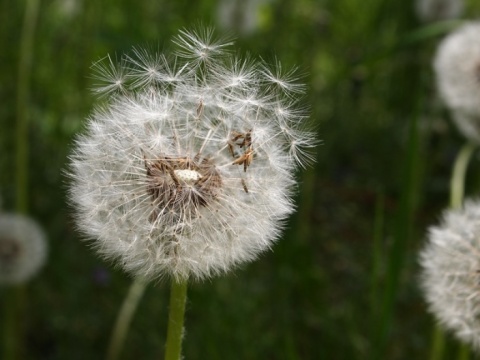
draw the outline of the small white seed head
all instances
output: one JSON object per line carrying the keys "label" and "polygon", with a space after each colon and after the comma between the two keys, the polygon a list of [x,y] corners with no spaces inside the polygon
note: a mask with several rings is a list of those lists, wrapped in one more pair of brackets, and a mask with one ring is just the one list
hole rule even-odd
{"label": "small white seed head", "polygon": [[438,89],[441,96],[445,103],[450,108],[453,117],[461,132],[468,138],[479,141],[480,135],[478,131],[480,121],[480,22],[469,22],[448,35],[441,43],[438,48],[434,61],[434,69],[436,74]]}
{"label": "small white seed head", "polygon": [[28,280],[37,273],[45,262],[47,249],[44,233],[37,223],[31,219],[20,215],[4,213],[0,213],[0,285],[9,285],[22,283]]}
{"label": "small white seed head", "polygon": [[445,211],[442,223],[429,229],[428,241],[420,255],[420,263],[422,268],[421,279],[421,285],[430,310],[442,326],[451,331],[461,340],[472,345],[478,350],[480,349],[480,201],[467,201],[463,209]]}

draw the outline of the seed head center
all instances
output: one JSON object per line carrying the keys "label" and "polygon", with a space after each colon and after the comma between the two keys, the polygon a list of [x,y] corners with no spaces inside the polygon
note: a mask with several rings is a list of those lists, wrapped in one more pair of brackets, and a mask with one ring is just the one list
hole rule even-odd
{"label": "seed head center", "polygon": [[194,170],[186,169],[182,169],[180,170],[174,170],[174,172],[177,178],[187,184],[191,185],[195,183],[197,181],[202,178],[202,175],[198,172]]}
{"label": "seed head center", "polygon": [[8,238],[6,239],[0,239],[0,259],[3,261],[8,261],[15,258],[19,254],[20,250],[20,248],[18,244],[17,244],[15,240]]}

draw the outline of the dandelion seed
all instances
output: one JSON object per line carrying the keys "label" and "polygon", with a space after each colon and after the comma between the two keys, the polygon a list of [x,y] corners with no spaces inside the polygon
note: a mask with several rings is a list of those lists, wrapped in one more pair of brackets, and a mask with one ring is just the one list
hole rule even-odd
{"label": "dandelion seed", "polygon": [[176,53],[176,57],[187,59],[196,63],[206,63],[210,60],[214,60],[227,54],[226,49],[233,43],[227,39],[229,38],[215,38],[213,29],[208,27],[194,31],[189,31],[181,30],[179,34],[173,42],[178,45],[178,49]]}
{"label": "dandelion seed", "polygon": [[147,49],[137,48],[133,49],[134,57],[128,57],[129,61],[133,65],[127,76],[132,78],[133,82],[132,87],[140,87],[153,86],[158,82],[163,70],[165,69],[167,60],[157,52],[151,52]]}
{"label": "dandelion seed", "polygon": [[0,213],[0,284],[17,284],[22,283],[28,280],[37,273],[44,263],[46,256],[46,247],[45,236],[39,225],[29,218],[20,215]]}
{"label": "dandelion seed", "polygon": [[[173,58],[159,54],[149,55],[136,47],[136,58],[125,57],[116,73],[128,73],[122,92],[113,93],[110,87],[100,86],[97,91],[109,95],[108,105],[97,109],[88,122],[86,134],[78,138],[71,160],[71,179],[70,197],[76,208],[78,225],[81,231],[95,240],[94,245],[104,257],[117,260],[128,272],[151,279],[168,275],[178,280],[193,278],[199,279],[226,272],[236,265],[252,260],[269,248],[280,235],[284,221],[294,208],[291,196],[295,188],[294,171],[312,161],[314,157],[311,151],[317,142],[313,133],[304,128],[306,114],[288,90],[299,89],[299,85],[280,86],[272,77],[277,71],[267,72],[265,64],[228,55],[230,42],[216,40],[211,30],[195,32],[182,31],[174,41],[177,46]],[[106,79],[113,73],[108,63],[104,74]]]}
{"label": "dandelion seed", "polygon": [[430,309],[442,326],[454,332],[459,339],[474,346],[476,350],[480,348],[480,201],[467,201],[463,209],[457,210],[448,210],[444,214],[442,223],[438,226],[430,228],[428,242],[420,256],[420,261],[422,268],[421,284]]}
{"label": "dandelion seed", "polygon": [[459,130],[467,137],[478,141],[479,136],[478,131],[471,131],[473,125],[473,128],[479,128],[480,121],[480,22],[470,22],[456,30],[444,39],[440,45],[435,56],[434,65],[439,92],[447,106],[451,109],[455,121],[459,126]]}
{"label": "dandelion seed", "polygon": [[125,84],[127,73],[126,74],[127,69],[123,63],[118,65],[114,63],[110,56],[107,56],[106,58],[99,61],[93,64],[92,67],[94,73],[93,78],[97,80],[97,83],[93,89],[95,93],[106,96],[109,95],[123,92]]}

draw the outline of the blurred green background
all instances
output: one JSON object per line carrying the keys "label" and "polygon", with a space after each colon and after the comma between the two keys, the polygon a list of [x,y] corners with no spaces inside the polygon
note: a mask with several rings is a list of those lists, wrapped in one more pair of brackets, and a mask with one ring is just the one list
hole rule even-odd
{"label": "blurred green background", "polygon": [[[221,1],[40,0],[37,15],[29,18],[33,36],[29,50],[32,56],[31,71],[18,75],[26,7],[38,0],[2,0],[0,4],[0,190],[5,211],[16,209],[15,139],[18,111],[25,111],[28,123],[28,212],[42,224],[48,234],[50,250],[47,266],[28,284],[22,325],[25,332],[20,359],[104,359],[114,320],[132,281],[127,275],[96,256],[75,230],[66,199],[67,179],[64,174],[71,145],[93,106],[91,64],[108,54],[119,55],[138,45],[166,47],[178,30],[202,23],[236,34],[238,49],[272,61],[277,57],[286,67],[300,66],[309,89],[304,103],[311,105],[311,117],[322,140],[315,167],[299,173],[298,212],[291,218],[283,238],[262,258],[225,276],[190,285],[187,307],[184,358],[191,359],[427,359],[430,351],[433,321],[419,292],[417,254],[424,241],[427,226],[437,221],[443,208],[448,207],[449,181],[453,161],[464,141],[452,125],[448,113],[438,99],[430,63],[439,39],[456,25],[452,23],[421,24],[415,17],[413,2],[402,0],[271,0],[252,7],[241,7],[231,16],[221,8]],[[161,359],[166,332],[169,283],[161,282],[150,285],[141,301],[123,350],[122,359]],[[473,194],[480,189],[480,174],[476,158],[467,177],[467,194]],[[17,109],[20,78],[27,73],[28,104]],[[480,2],[473,0],[466,4],[465,19],[480,15]],[[448,337],[446,358],[453,358],[459,344]],[[0,301],[3,305],[8,288],[0,288]]]}

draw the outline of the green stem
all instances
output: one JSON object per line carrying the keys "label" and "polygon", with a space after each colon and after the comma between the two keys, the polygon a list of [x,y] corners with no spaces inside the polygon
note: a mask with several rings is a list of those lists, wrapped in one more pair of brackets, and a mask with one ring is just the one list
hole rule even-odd
{"label": "green stem", "polygon": [[[409,131],[409,141],[407,147],[407,151],[404,168],[402,172],[403,184],[397,213],[395,217],[395,232],[393,241],[388,252],[386,266],[386,278],[383,287],[383,297],[379,313],[378,322],[374,327],[375,334],[374,347],[371,359],[376,360],[381,360],[385,359],[389,340],[395,313],[395,305],[405,264],[407,257],[408,243],[412,236],[412,227],[414,216],[420,200],[419,191],[419,175],[423,164],[421,155],[421,141],[419,131],[418,116],[413,116],[410,118]],[[417,101],[421,102],[421,95]]]}
{"label": "green stem", "polygon": [[459,346],[457,359],[460,360],[469,360],[470,358],[470,348],[467,344],[463,343]]}
{"label": "green stem", "polygon": [[181,360],[181,350],[183,335],[183,326],[184,320],[187,289],[187,280],[180,281],[172,280],[171,288],[169,314],[167,338],[165,354],[165,360]]}
{"label": "green stem", "polygon": [[432,344],[431,349],[430,360],[439,360],[443,358],[443,355],[445,347],[445,335],[439,324],[435,323],[433,333],[432,340]]}
{"label": "green stem", "polygon": [[16,309],[15,302],[16,304],[14,293],[15,288],[5,289],[5,295],[3,299],[3,304],[4,338],[3,359],[15,359],[15,338],[14,334],[16,333]]}
{"label": "green stem", "polygon": [[383,191],[379,189],[377,196],[373,228],[373,254],[371,276],[371,299],[370,299],[372,318],[373,323],[375,323],[378,315],[377,312],[378,307],[379,289],[382,261],[382,244],[384,221],[384,207],[385,197]]}
{"label": "green stem", "polygon": [[16,121],[16,206],[17,211],[21,213],[27,213],[28,209],[28,120],[29,98],[29,85],[31,74],[33,55],[33,49],[35,30],[37,22],[39,9],[39,0],[27,0],[26,3],[23,26],[21,34],[18,71],[17,94],[16,112],[17,116]]}
{"label": "green stem", "polygon": [[[16,209],[18,213],[26,214],[28,209],[28,118],[30,83],[33,55],[34,39],[40,4],[40,0],[26,0],[25,5],[25,9],[20,39],[16,104]],[[22,357],[21,351],[22,347],[23,330],[22,326],[26,299],[24,286],[20,286],[9,289],[7,297],[4,302],[4,307],[5,311],[3,360],[13,360]]]}
{"label": "green stem", "polygon": [[139,302],[145,290],[147,283],[144,279],[138,278],[133,281],[133,282],[127,295],[123,303],[117,318],[115,326],[113,330],[106,358],[108,360],[115,360],[119,358],[130,324]]}
{"label": "green stem", "polygon": [[3,304],[3,316],[4,326],[3,331],[4,343],[3,345],[2,360],[14,360],[23,358],[22,349],[20,346],[20,339],[17,337],[22,334],[22,324],[24,320],[24,313],[26,297],[26,289],[24,285],[18,285],[16,286],[11,286],[4,289]]}
{"label": "green stem", "polygon": [[469,142],[464,145],[457,156],[455,161],[452,175],[450,184],[451,188],[450,193],[450,204],[451,208],[457,208],[461,207],[463,201],[464,193],[466,171],[470,160],[474,152],[476,145]]}

